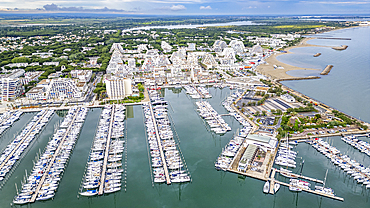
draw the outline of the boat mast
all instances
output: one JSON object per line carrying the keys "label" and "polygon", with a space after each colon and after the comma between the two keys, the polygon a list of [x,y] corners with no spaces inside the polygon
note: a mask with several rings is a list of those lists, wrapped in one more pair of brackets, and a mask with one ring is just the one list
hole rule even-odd
{"label": "boat mast", "polygon": [[302,176],[302,174],[304,163],[304,159],[303,159],[301,167],[300,175]]}
{"label": "boat mast", "polygon": [[326,182],[328,170],[328,168],[325,175],[324,184],[323,182],[323,187],[324,187]]}
{"label": "boat mast", "polygon": [[17,185],[15,182],[15,186],[17,194],[18,195],[19,195]]}

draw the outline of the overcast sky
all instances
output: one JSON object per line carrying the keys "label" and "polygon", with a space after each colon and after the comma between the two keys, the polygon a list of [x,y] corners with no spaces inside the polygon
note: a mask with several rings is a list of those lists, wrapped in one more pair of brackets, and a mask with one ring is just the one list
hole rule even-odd
{"label": "overcast sky", "polygon": [[133,11],[144,14],[232,14],[240,15],[273,14],[296,14],[300,15],[309,14],[370,14],[370,0],[280,0],[257,0],[253,1],[247,0],[0,0],[0,8],[9,8],[32,9],[42,8],[51,11],[70,11],[102,9],[104,8],[128,11]]}

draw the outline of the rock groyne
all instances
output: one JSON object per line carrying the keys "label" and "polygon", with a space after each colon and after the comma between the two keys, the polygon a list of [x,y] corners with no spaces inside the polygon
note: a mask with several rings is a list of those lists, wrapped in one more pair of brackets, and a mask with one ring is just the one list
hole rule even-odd
{"label": "rock groyne", "polygon": [[332,47],[332,49],[337,50],[345,50],[349,47],[346,45],[342,45],[340,46],[336,46]]}
{"label": "rock groyne", "polygon": [[320,74],[321,75],[326,75],[330,72],[333,67],[333,65],[327,65],[324,69]]}

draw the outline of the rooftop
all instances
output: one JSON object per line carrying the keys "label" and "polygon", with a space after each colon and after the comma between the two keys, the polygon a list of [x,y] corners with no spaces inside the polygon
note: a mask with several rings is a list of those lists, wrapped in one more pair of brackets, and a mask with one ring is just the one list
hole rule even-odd
{"label": "rooftop", "polygon": [[268,136],[257,134],[249,134],[247,137],[247,139],[252,140],[259,142],[269,143],[271,138]]}

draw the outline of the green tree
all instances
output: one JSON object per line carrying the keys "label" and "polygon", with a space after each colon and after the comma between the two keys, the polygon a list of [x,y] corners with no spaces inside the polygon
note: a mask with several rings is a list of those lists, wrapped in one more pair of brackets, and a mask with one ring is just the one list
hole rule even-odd
{"label": "green tree", "polygon": [[31,61],[29,58],[25,57],[17,57],[13,58],[11,62],[14,63],[30,63]]}

